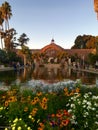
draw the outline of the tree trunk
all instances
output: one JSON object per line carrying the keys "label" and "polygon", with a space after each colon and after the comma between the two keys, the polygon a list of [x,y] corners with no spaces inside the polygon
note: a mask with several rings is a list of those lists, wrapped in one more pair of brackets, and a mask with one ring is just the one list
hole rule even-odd
{"label": "tree trunk", "polygon": [[24,65],[26,65],[26,55],[24,53]]}

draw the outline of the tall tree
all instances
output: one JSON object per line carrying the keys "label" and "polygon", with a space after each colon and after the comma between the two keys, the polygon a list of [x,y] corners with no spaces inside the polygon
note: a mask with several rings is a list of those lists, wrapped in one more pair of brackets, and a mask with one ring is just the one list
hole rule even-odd
{"label": "tall tree", "polygon": [[5,30],[9,30],[9,19],[11,18],[12,14],[12,12],[10,4],[6,1],[2,4],[1,8],[2,12],[2,13],[5,23]]}
{"label": "tall tree", "polygon": [[24,33],[21,35],[20,36],[18,40],[22,49],[22,53],[24,57],[24,65],[26,65],[26,61],[28,53],[27,55],[28,46],[27,48],[26,44],[28,43],[29,39],[25,33]]}
{"label": "tall tree", "polygon": [[6,30],[6,37],[4,39],[5,45],[5,49],[8,50],[13,50],[13,48],[14,48],[16,43],[13,41],[17,40],[15,38],[16,33],[17,34],[15,29],[14,28],[10,28],[12,29]]}
{"label": "tall tree", "polygon": [[1,9],[1,6],[0,8],[0,32],[1,44],[2,50],[3,48],[3,44],[2,40],[3,36],[3,23],[4,21]]}
{"label": "tall tree", "polygon": [[21,34],[18,40],[20,44],[21,47],[27,44],[29,40],[29,39],[25,33],[24,33],[22,34]]}

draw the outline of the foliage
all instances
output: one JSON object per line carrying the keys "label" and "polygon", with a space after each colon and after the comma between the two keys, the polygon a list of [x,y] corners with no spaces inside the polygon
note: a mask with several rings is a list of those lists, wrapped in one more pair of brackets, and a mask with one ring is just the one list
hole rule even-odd
{"label": "foliage", "polygon": [[21,64],[22,61],[20,57],[16,54],[16,52],[11,51],[7,51],[7,52],[4,50],[0,50],[0,64],[11,64],[13,62],[20,62]]}
{"label": "foliage", "polygon": [[82,35],[84,36],[78,35],[76,38],[74,43],[76,44],[73,46],[72,45],[72,49],[91,49],[96,48],[95,41],[96,43],[96,37],[91,35]]}
{"label": "foliage", "polygon": [[88,60],[89,64],[94,65],[95,65],[96,61],[98,61],[98,53],[97,55],[90,53],[88,56]]}

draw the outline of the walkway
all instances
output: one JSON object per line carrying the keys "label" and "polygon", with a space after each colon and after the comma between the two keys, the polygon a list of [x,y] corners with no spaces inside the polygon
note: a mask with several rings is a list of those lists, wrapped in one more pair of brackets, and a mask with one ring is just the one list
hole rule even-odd
{"label": "walkway", "polygon": [[98,69],[92,68],[85,69],[77,68],[79,69],[71,67],[73,70],[82,71],[90,73],[98,74]]}

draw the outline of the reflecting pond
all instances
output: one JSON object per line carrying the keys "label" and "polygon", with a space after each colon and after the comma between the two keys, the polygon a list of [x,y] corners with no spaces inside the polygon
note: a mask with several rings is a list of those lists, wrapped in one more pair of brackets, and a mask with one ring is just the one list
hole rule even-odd
{"label": "reflecting pond", "polygon": [[57,83],[60,82],[64,81],[66,82],[71,80],[72,81],[76,81],[76,79],[81,79],[81,82],[84,84],[91,85],[96,84],[96,79],[98,76],[97,74],[95,74],[84,72],[76,71],[69,68],[70,69],[66,68],[55,68],[39,67],[34,69],[30,67],[24,69],[22,69],[18,71],[1,71],[0,74],[0,86],[10,86],[12,84],[19,84],[17,85],[21,84],[28,85],[31,83],[34,84],[34,81],[38,81],[43,82],[49,84]]}

